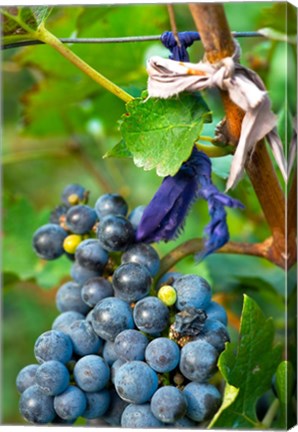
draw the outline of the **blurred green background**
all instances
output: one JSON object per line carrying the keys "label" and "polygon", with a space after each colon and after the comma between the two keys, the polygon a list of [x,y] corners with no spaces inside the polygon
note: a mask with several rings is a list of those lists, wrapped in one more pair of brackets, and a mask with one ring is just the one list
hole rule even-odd
{"label": "blurred green background", "polygon": [[[47,222],[51,210],[59,203],[62,190],[69,183],[80,183],[90,191],[91,206],[100,194],[107,192],[117,192],[123,195],[132,208],[149,202],[161,182],[154,172],[146,172],[135,167],[131,159],[102,159],[103,155],[120,140],[118,122],[125,109],[124,103],[98,86],[48,46],[34,46],[2,51],[3,140],[3,246],[2,268],[3,272],[2,363],[2,423],[24,424],[18,412],[18,396],[15,386],[15,378],[20,369],[30,363],[34,363],[33,346],[37,336],[50,328],[54,318],[58,313],[55,307],[55,294],[59,286],[69,278],[70,262],[65,258],[46,263],[35,256],[31,248],[32,233],[41,225]],[[282,270],[259,258],[230,255],[214,255],[197,265],[192,257],[186,258],[177,265],[177,269],[186,273],[196,273],[206,278],[211,283],[215,299],[228,309],[231,338],[236,339],[244,292],[256,300],[266,315],[274,318],[276,329],[276,340],[285,344],[285,312],[286,278]],[[123,6],[71,7],[54,7],[46,25],[57,37],[108,37],[159,34],[170,29],[166,5],[127,5]],[[239,39],[242,50],[242,62],[259,73],[268,88],[274,111],[279,117],[279,129],[286,147],[290,131],[286,127],[295,113],[296,101],[296,47],[280,41],[261,38]],[[143,42],[130,44],[88,45],[72,45],[71,49],[96,69],[135,97],[146,87],[146,59],[152,55],[169,55],[160,42]],[[296,32],[295,10],[285,3],[242,3],[224,4],[228,20],[232,31],[254,31],[267,26],[283,34]],[[231,237],[235,241],[258,242],[270,235],[248,177],[244,178],[232,194],[245,204],[245,210],[228,210],[228,219]],[[177,241],[156,245],[161,256],[184,240],[201,236],[209,219],[206,203],[199,201],[192,207],[183,233]],[[222,117],[223,113],[218,93],[203,94],[213,112],[213,124],[205,126],[204,135],[213,136],[214,127]],[[214,182],[223,192],[231,157],[213,159]],[[179,31],[195,30],[189,10],[185,3],[174,8]],[[293,301],[295,293],[295,268],[287,278],[287,294]],[[201,44],[197,41],[190,50],[191,61],[197,61],[203,54]]]}

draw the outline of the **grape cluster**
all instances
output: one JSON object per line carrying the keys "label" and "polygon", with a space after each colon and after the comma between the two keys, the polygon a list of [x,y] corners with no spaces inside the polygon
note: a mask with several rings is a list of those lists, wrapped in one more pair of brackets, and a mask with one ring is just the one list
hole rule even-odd
{"label": "grape cluster", "polygon": [[221,395],[216,387],[208,382],[216,371],[217,359],[229,338],[227,330],[227,316],[223,307],[212,300],[210,287],[207,281],[197,275],[183,275],[179,273],[167,273],[156,283],[156,278],[160,265],[159,255],[151,245],[135,242],[135,233],[145,206],[136,207],[127,217],[128,207],[123,197],[116,194],[106,194],[98,198],[94,207],[88,206],[88,194],[81,185],[68,185],[62,193],[62,204],[52,212],[49,223],[38,229],[33,236],[33,247],[38,256],[51,261],[65,253],[72,261],[71,280],[63,284],[57,291],[56,304],[60,313],[52,324],[52,329],[38,336],[34,348],[34,354],[38,364],[27,365],[18,374],[16,383],[20,396],[20,412],[28,422],[36,424],[73,424],[79,416],[92,421],[100,419],[101,424],[134,428],[167,427],[188,428],[210,419],[221,405]]}

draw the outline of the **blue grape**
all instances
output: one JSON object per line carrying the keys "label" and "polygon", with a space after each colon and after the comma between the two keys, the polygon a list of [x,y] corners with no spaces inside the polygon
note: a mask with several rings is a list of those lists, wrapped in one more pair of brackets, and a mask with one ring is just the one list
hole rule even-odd
{"label": "blue grape", "polygon": [[62,198],[63,204],[64,203],[68,206],[72,205],[77,204],[86,200],[87,196],[87,192],[86,192],[85,188],[80,185],[76,184],[70,184],[65,187],[62,193],[61,200]]}
{"label": "blue grape", "polygon": [[72,265],[70,273],[75,282],[79,284],[83,284],[87,282],[89,279],[94,278],[100,276],[102,272],[95,271],[82,267],[79,263],[75,262],[74,263],[73,265]]}
{"label": "blue grape", "polygon": [[164,373],[169,372],[176,368],[179,363],[180,355],[180,350],[178,346],[174,341],[164,337],[160,337],[153,340],[149,343],[146,349],[145,353],[145,357],[146,361],[153,370],[160,373]]}
{"label": "blue grape", "polygon": [[169,317],[169,310],[158,298],[154,297],[146,297],[138,301],[135,306],[133,314],[135,323],[138,329],[144,332],[151,334],[155,334],[160,332],[164,330],[168,323]]}
{"label": "blue grape", "polygon": [[56,416],[53,403],[53,397],[45,395],[42,391],[36,384],[27,388],[22,394],[20,398],[19,405],[19,409],[21,414],[28,422],[38,424],[46,424],[52,422]]}
{"label": "blue grape", "polygon": [[130,330],[125,330],[118,334],[115,340],[115,350],[118,356],[122,359],[127,361],[136,360],[143,360],[145,356],[145,350],[149,342],[146,336],[139,331],[132,329],[128,329]]}
{"label": "blue grape", "polygon": [[36,382],[41,389],[42,389],[43,393],[49,396],[55,396],[65,391],[69,384],[70,376],[68,370],[64,364],[58,361],[54,360],[49,361],[45,362],[41,365],[36,373]]}
{"label": "blue grape", "polygon": [[51,360],[56,360],[66,364],[72,357],[73,349],[71,340],[69,336],[59,331],[51,330],[44,333],[39,336],[35,343],[34,349],[34,353],[37,360],[40,363]]}
{"label": "blue grape", "polygon": [[121,366],[126,363],[126,361],[119,358],[116,360],[115,360],[111,367],[111,379],[112,383],[115,383],[115,379],[116,373]]}
{"label": "blue grape", "polygon": [[104,414],[105,414],[109,407],[110,403],[110,399],[111,399],[109,391],[105,389],[99,392],[86,392],[85,394],[87,401],[87,407],[83,415],[84,418],[91,419],[95,419],[100,417]]}
{"label": "blue grape", "polygon": [[203,382],[208,380],[216,370],[217,359],[218,357],[218,352],[212,345],[207,342],[203,340],[197,340],[188,343],[183,347],[181,351],[180,364],[180,370],[184,376],[190,380],[194,381]]}
{"label": "blue grape", "polygon": [[142,265],[135,263],[129,263],[120,265],[114,272],[112,282],[116,296],[121,299],[130,303],[138,300],[148,295],[150,288],[152,280],[148,270]]}
{"label": "blue grape", "polygon": [[82,287],[81,295],[82,299],[88,306],[93,307],[101,300],[107,297],[111,297],[114,293],[112,285],[108,280],[103,277],[92,278],[87,280]]}
{"label": "blue grape", "polygon": [[197,427],[197,424],[192,420],[186,416],[185,416],[175,421],[175,423],[173,425],[174,428],[183,428],[192,429]]}
{"label": "blue grape", "polygon": [[218,303],[214,301],[211,301],[207,308],[205,309],[208,319],[217,320],[221,322],[226,326],[228,321],[227,318],[227,314],[223,306],[222,306]]}
{"label": "blue grape", "polygon": [[92,321],[93,309],[91,309],[88,313],[85,318],[85,320],[91,323],[92,326]]}
{"label": "blue grape", "polygon": [[121,215],[126,216],[128,210],[128,206],[125,200],[120,195],[116,194],[104,194],[98,198],[95,204],[95,210],[99,219],[103,218],[104,216],[113,214],[114,215]]}
{"label": "blue grape", "polygon": [[69,228],[73,233],[78,234],[83,234],[87,233],[92,229],[95,224],[97,220],[97,216],[95,210],[90,207],[86,205],[77,205],[70,207],[66,214],[66,223]]}
{"label": "blue grape", "polygon": [[70,281],[62,285],[57,292],[56,297],[56,305],[57,309],[61,312],[70,311],[75,311],[80,313],[84,315],[90,310],[90,307],[82,300],[81,295],[81,286],[75,282]]}
{"label": "blue grape", "polygon": [[175,289],[177,293],[177,297],[176,306],[178,310],[182,310],[188,307],[193,307],[197,309],[205,309],[209,304],[211,300],[211,290],[210,286],[206,280],[196,275],[184,275],[174,281],[172,285]]}
{"label": "blue grape", "polygon": [[97,355],[88,355],[81,358],[76,364],[74,368],[74,377],[75,381],[79,387],[83,390],[87,392],[96,392],[101,390],[105,387],[109,380],[110,376],[110,370],[103,358]]}
{"label": "blue grape", "polygon": [[204,340],[215,347],[220,354],[225,348],[225,342],[230,341],[230,340],[226,326],[220,321],[211,319],[207,319],[204,324],[203,331],[195,338],[198,340]]}
{"label": "blue grape", "polygon": [[57,224],[47,224],[42,226],[34,233],[33,238],[33,248],[36,254],[41,258],[47,260],[53,260],[59,257],[64,253],[63,242],[65,238],[68,235],[66,231]]}
{"label": "blue grape", "polygon": [[136,231],[140,223],[144,212],[146,207],[145,205],[140,205],[133,209],[129,215],[128,214],[128,219],[131,223],[135,231]]}
{"label": "blue grape", "polygon": [[109,407],[107,411],[103,416],[103,418],[109,425],[114,426],[120,426],[121,424],[121,417],[124,410],[128,404],[128,403],[119,397],[117,393],[114,389],[111,389],[110,392],[111,399]]}
{"label": "blue grape", "polygon": [[198,422],[204,421],[212,418],[217,411],[221,404],[221,396],[217,388],[212,385],[207,383],[203,383],[191,382],[184,387],[183,393],[186,398],[188,407],[187,408],[187,416],[191,419]]}
{"label": "blue grape", "polygon": [[153,414],[157,419],[165,423],[173,423],[186,414],[187,406],[186,398],[181,391],[177,388],[173,386],[168,385],[160,388],[156,391],[152,397],[150,406]]}
{"label": "blue grape", "polygon": [[87,405],[87,401],[84,392],[77,387],[73,386],[69,386],[64,392],[54,398],[54,407],[56,412],[61,419],[70,421],[75,420],[79,417],[83,415],[86,410]]}
{"label": "blue grape", "polygon": [[121,421],[121,426],[125,428],[136,428],[140,429],[153,428],[161,428],[165,425],[157,419],[153,414],[150,407],[149,403],[140,405],[134,404],[129,404],[124,410],[122,414]]}
{"label": "blue grape", "polygon": [[102,339],[107,340],[113,341],[120,332],[127,329],[132,329],[134,326],[132,311],[129,305],[124,301],[118,298],[112,297],[107,297],[99,302],[93,309],[92,320],[92,325],[94,330]]}
{"label": "blue grape", "polygon": [[152,277],[156,275],[159,270],[160,266],[160,261],[159,257],[157,253],[153,247],[147,244],[143,243],[139,243],[132,246],[122,255],[121,259],[121,263],[137,263],[142,265],[146,267]]}
{"label": "blue grape", "polygon": [[86,239],[80,243],[75,252],[75,258],[79,265],[90,270],[98,272],[102,272],[104,268],[108,261],[109,256],[107,252],[101,246],[99,241],[95,239]]}
{"label": "blue grape", "polygon": [[116,215],[109,215],[102,218],[98,227],[97,236],[103,248],[109,251],[124,251],[133,243],[135,238],[135,234],[133,228],[131,224],[124,216]]}
{"label": "blue grape", "polygon": [[27,388],[35,384],[36,382],[36,373],[39,367],[39,365],[35,364],[30,364],[21,369],[17,376],[16,381],[16,386],[19,393],[23,393]]}
{"label": "blue grape", "polygon": [[73,348],[74,352],[80,356],[85,356],[89,354],[93,354],[97,353],[102,344],[102,341],[94,331],[92,327],[91,323],[85,320],[77,320],[72,323],[67,331],[66,331],[70,338],[73,344]]}
{"label": "blue grape", "polygon": [[65,217],[66,213],[68,209],[68,206],[64,205],[59,205],[51,212],[49,221],[50,223],[60,225],[60,224]]}
{"label": "blue grape", "polygon": [[158,379],[157,375],[145,362],[139,361],[133,361],[123,364],[117,371],[115,377],[115,388],[120,397],[126,401],[137,404],[141,404],[146,402],[150,399],[157,389],[158,385]]}
{"label": "blue grape", "polygon": [[117,360],[118,356],[115,349],[115,345],[114,341],[105,341],[103,348],[102,355],[109,366],[110,364],[110,366]]}
{"label": "blue grape", "polygon": [[62,312],[54,321],[52,325],[52,329],[60,331],[66,333],[70,326],[74,321],[81,320],[85,318],[84,315],[78,312],[74,311],[65,311],[67,312]]}

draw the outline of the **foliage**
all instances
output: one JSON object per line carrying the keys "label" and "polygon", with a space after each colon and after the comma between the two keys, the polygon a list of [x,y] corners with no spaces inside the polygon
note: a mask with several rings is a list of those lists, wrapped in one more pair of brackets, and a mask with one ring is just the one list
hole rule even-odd
{"label": "foliage", "polygon": [[[144,99],[142,93],[146,88],[146,59],[152,55],[166,55],[159,41],[129,44],[71,45],[70,50],[135,98],[125,106],[123,102],[104,90],[51,47],[40,45],[3,51],[2,66],[3,112],[3,220],[4,242],[3,248],[4,314],[3,330],[4,352],[4,422],[22,422],[17,412],[17,394],[13,387],[15,376],[22,366],[33,361],[32,349],[36,336],[50,327],[55,315],[54,300],[56,289],[67,279],[71,262],[66,259],[46,263],[32,254],[31,243],[33,231],[48,220],[50,210],[59,204],[60,193],[65,185],[75,181],[90,190],[91,206],[103,192],[120,192],[133,207],[149,203],[161,181],[157,175],[174,174],[189,155],[194,142],[201,135],[213,139],[215,126],[223,117],[223,108],[217,92],[203,93],[204,99],[188,95],[166,101]],[[272,376],[275,371],[280,410],[273,426],[283,425],[291,396],[286,395],[285,377],[294,383],[290,363],[282,362],[276,343],[286,349],[285,332],[285,307],[288,295],[295,293],[295,267],[288,275],[287,292],[284,271],[261,258],[221,254],[211,256],[199,264],[194,263],[193,257],[185,257],[174,268],[178,271],[197,274],[207,278],[213,288],[216,299],[228,310],[231,340],[219,361],[220,377],[226,384],[223,405],[212,422],[214,426],[223,428],[260,426],[263,418],[256,416],[255,403],[269,390]],[[270,29],[269,38],[241,39],[242,61],[261,75],[269,90],[273,108],[279,119],[278,130],[286,147],[290,139],[289,131],[296,107],[296,57],[295,46],[284,43],[286,15],[290,36],[296,33],[295,11],[289,4],[245,3],[240,5],[232,2],[225,5],[228,22],[232,30],[255,30],[266,27]],[[103,37],[160,34],[171,27],[165,5],[105,5],[95,7],[75,6],[47,8],[3,7],[4,43],[32,39],[43,25],[57,37]],[[231,241],[262,242],[270,233],[247,175],[232,194],[246,205],[244,212],[229,212],[228,219]],[[183,232],[177,241],[155,245],[162,257],[182,242],[202,235],[208,220],[206,204],[199,201],[192,207]],[[213,159],[213,179],[218,188],[223,192],[231,161],[231,155]],[[175,5],[179,31],[195,29],[187,5]],[[192,61],[196,61],[204,54],[198,41],[189,50]],[[207,124],[209,110],[214,121]],[[285,105],[285,87],[289,96]],[[146,172],[133,164],[151,170]],[[246,294],[242,313],[243,294]],[[271,391],[270,401],[275,399]]]}
{"label": "foliage", "polygon": [[216,415],[211,424],[212,427],[241,428],[247,428],[260,426],[256,413],[256,405],[257,401],[271,386],[272,376],[280,359],[281,353],[281,346],[272,347],[274,336],[274,326],[271,318],[266,319],[257,304],[250,297],[245,296],[241,320],[240,332],[238,345],[234,344],[228,344],[225,351],[221,354],[218,365],[227,383],[224,396],[223,406]]}

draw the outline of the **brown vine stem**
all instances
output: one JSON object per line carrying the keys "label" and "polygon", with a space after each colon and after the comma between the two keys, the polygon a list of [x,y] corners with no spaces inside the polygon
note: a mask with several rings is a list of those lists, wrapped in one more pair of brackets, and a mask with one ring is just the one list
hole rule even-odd
{"label": "brown vine stem", "polygon": [[[246,169],[258,198],[267,222],[271,230],[273,239],[268,256],[270,261],[283,268],[288,267],[286,250],[285,227],[285,198],[265,145],[264,141],[260,141],[257,146],[251,158],[246,164]],[[231,56],[234,51],[234,46],[232,35],[227,22],[223,6],[219,4],[209,4],[198,3],[189,5],[190,10],[199,33],[201,37],[208,61],[214,63],[219,61],[226,56]],[[227,130],[229,137],[231,143],[237,144],[240,134],[243,117],[243,111],[230,100],[226,92],[221,92],[227,123]],[[291,250],[294,245],[290,244]]]}
{"label": "brown vine stem", "polygon": [[[164,274],[169,270],[178,262],[182,259],[188,256],[200,252],[204,248],[204,244],[205,240],[200,238],[189,240],[181,244],[174,249],[169,253],[162,258],[161,262],[160,271],[156,277],[156,281]],[[229,254],[242,254],[254,256],[263,258],[268,259],[268,251],[271,245],[272,239],[268,239],[261,243],[246,243],[234,242],[230,241],[221,248],[214,253]]]}
{"label": "brown vine stem", "polygon": [[288,269],[296,262],[297,258],[297,247],[295,247],[296,243],[297,233],[297,171],[295,171],[295,175],[293,177],[292,182],[287,201],[287,237]]}

